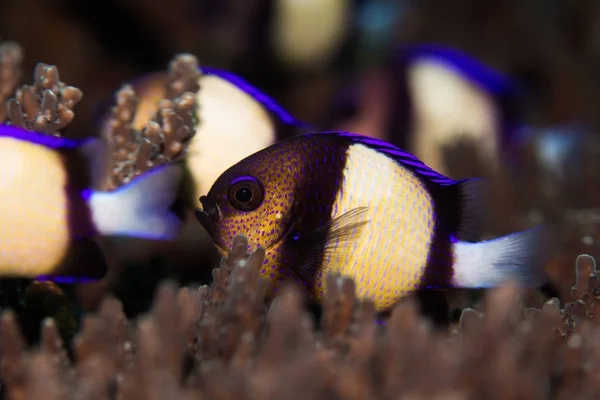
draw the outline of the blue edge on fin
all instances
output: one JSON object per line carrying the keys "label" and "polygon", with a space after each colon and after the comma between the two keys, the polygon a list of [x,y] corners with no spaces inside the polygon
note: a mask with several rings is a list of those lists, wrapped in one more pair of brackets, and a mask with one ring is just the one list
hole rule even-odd
{"label": "blue edge on fin", "polygon": [[88,138],[80,140],[75,140],[52,136],[33,131],[28,131],[21,128],[4,124],[0,124],[0,137],[8,137],[37,144],[54,149],[73,149],[90,140],[95,140],[95,138]]}
{"label": "blue edge on fin", "polygon": [[64,276],[40,276],[34,279],[42,282],[47,281],[53,282],[59,284],[65,284],[86,283],[96,282],[102,279],[95,279],[83,277],[77,277],[79,278]]}

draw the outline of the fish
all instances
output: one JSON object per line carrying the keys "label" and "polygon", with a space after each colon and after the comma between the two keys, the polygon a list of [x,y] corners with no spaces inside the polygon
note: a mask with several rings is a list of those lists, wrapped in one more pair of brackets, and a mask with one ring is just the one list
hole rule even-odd
{"label": "fish", "polygon": [[[352,111],[352,115],[338,110],[334,115],[341,114],[330,124],[336,129],[364,132],[406,149],[435,170],[446,175],[451,174],[444,158],[445,149],[463,139],[475,142],[478,152],[487,162],[488,172],[494,172],[507,161],[505,154],[517,138],[516,132],[524,128],[525,122],[523,105],[525,90],[518,80],[493,68],[482,61],[454,47],[435,44],[421,44],[397,47],[386,64],[375,72],[378,80],[384,80],[385,84],[379,84],[378,95],[369,92],[367,101],[355,95],[348,99],[348,95],[340,98],[338,108]],[[368,74],[365,78],[355,79],[359,86],[365,86],[364,79],[373,80]],[[370,122],[377,123],[372,126],[363,126]],[[385,121],[380,122],[381,116],[385,116]]]}
{"label": "fish", "polygon": [[[188,183],[193,187],[186,191],[190,193],[187,202],[191,211],[198,206],[197,199],[210,188],[219,175],[229,167],[249,155],[285,138],[311,130],[312,126],[297,119],[269,96],[239,76],[224,70],[201,66],[202,75],[199,79],[200,89],[197,94],[198,113],[195,133],[189,144],[187,155],[183,161]],[[158,102],[165,97],[164,85],[168,75],[164,72],[154,72],[138,78],[130,83],[139,97],[138,107],[133,123],[134,128],[141,130],[158,109]],[[100,129],[103,133],[108,127],[108,113],[105,106],[100,116]]]}
{"label": "fish", "polygon": [[171,208],[182,173],[181,165],[173,164],[152,170],[115,191],[105,192],[94,190],[104,178],[105,142],[97,138],[74,140],[42,134],[8,125],[0,125],[0,192],[2,199],[0,210],[0,277],[16,277],[63,282],[77,282],[101,279],[107,271],[107,263],[103,252],[95,240],[99,236],[126,236],[154,240],[171,240],[177,237],[183,223]]}
{"label": "fish", "polygon": [[203,206],[196,210],[196,218],[208,233],[221,254],[226,255],[235,235],[246,235],[251,249],[264,247],[267,255],[260,273],[269,283],[269,296],[273,296],[282,281],[292,279],[304,284],[312,301],[321,302],[326,294],[325,279],[328,274],[338,274],[354,279],[358,298],[372,300],[379,311],[387,310],[401,299],[420,289],[485,288],[497,286],[512,278],[525,287],[541,285],[547,279],[543,269],[546,232],[542,226],[485,241],[479,241],[487,182],[477,178],[455,181],[433,170],[413,155],[387,142],[362,135],[339,131],[307,133],[287,139],[249,156],[224,172],[206,195],[198,199]]}

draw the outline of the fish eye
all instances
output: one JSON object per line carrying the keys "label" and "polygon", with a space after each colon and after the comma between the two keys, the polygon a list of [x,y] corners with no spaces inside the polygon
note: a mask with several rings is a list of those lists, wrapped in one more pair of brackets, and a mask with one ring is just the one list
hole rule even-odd
{"label": "fish eye", "polygon": [[262,203],[264,199],[264,189],[261,183],[256,178],[248,176],[237,178],[231,183],[228,194],[228,202],[236,209],[242,211],[252,211],[258,208]]}

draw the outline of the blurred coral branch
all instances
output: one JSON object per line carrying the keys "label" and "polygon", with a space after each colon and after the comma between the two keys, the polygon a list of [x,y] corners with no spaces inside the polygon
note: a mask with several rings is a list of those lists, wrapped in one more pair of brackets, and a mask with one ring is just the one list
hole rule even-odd
{"label": "blurred coral branch", "polygon": [[83,94],[79,89],[72,86],[68,86],[60,80],[57,67],[42,63],[38,63],[35,69],[33,85],[24,85],[16,91],[16,97],[8,101],[7,105],[8,117],[8,123],[28,130],[40,132],[55,136],[62,136],[62,132],[75,116],[73,109],[81,99]]}
{"label": "blurred coral branch", "polygon": [[430,323],[420,315],[412,298],[398,304],[387,319],[379,321],[372,303],[357,301],[353,280],[333,275],[328,277],[321,329],[317,329],[304,304],[304,296],[298,285],[285,285],[267,311],[263,301],[266,284],[259,274],[265,253],[261,248],[249,254],[247,238],[235,236],[231,251],[214,274],[215,282],[196,291],[189,288],[178,289],[171,283],[164,283],[158,290],[150,313],[135,322],[126,320],[120,303],[113,298],[106,298],[97,315],[87,316],[75,344],[76,361],[68,361],[54,321],[44,321],[40,349],[26,350],[13,314],[6,311],[0,320],[1,375],[10,399],[46,398],[129,399],[171,398],[259,399],[391,399],[409,395],[418,398],[512,398],[545,399],[558,394],[560,398],[594,398],[600,391],[594,367],[600,360],[597,323],[598,273],[592,256],[582,255],[576,261],[577,281],[573,289],[574,301],[561,308],[557,299],[549,300],[541,310],[522,307],[522,292],[512,283],[489,292],[482,310],[465,309],[458,328],[447,333],[434,331]]}
{"label": "blurred coral branch", "polygon": [[196,93],[199,89],[198,79],[201,75],[197,58],[188,54],[180,54],[170,63],[165,84],[165,96],[158,104],[158,110],[141,131],[136,129],[134,122],[138,105],[138,98],[132,86],[126,83],[115,95],[116,104],[113,108],[104,134],[109,146],[111,158],[110,176],[104,189],[109,190],[115,189],[151,169],[183,158],[186,153],[187,145],[195,132],[196,120]]}

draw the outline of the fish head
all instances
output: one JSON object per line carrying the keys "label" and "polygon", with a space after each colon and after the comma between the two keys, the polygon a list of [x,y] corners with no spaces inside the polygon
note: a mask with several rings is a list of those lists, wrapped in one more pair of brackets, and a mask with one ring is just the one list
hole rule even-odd
{"label": "fish head", "polygon": [[224,172],[216,181],[206,195],[200,197],[201,208],[196,209],[196,217],[211,237],[220,251],[225,254],[231,247],[234,236],[241,234],[247,237],[251,249],[262,247],[269,249],[280,243],[290,231],[293,224],[294,194],[296,189],[298,176],[293,157],[287,157],[285,151],[280,151],[282,146],[274,145],[244,159]]}

